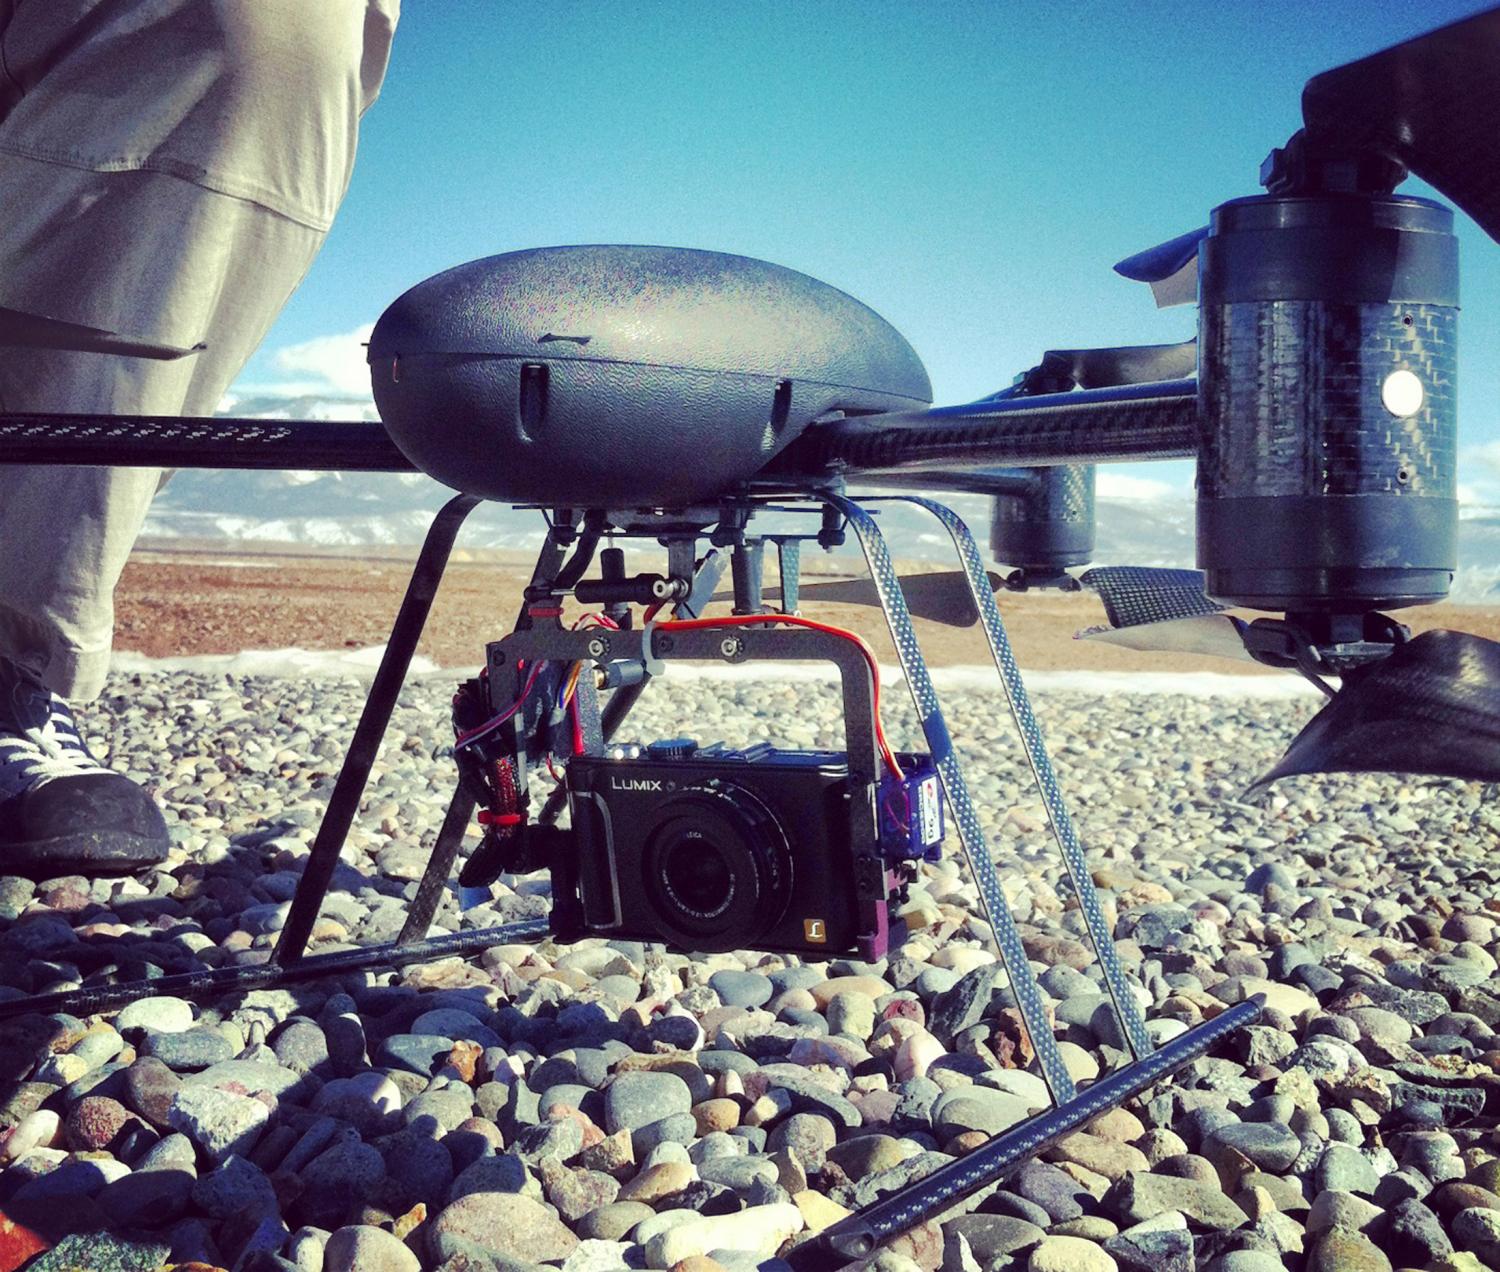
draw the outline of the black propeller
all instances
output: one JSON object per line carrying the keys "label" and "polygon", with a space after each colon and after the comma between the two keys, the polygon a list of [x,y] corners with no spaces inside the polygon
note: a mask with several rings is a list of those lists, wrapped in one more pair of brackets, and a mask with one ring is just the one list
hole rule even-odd
{"label": "black propeller", "polygon": [[[1320,772],[1389,771],[1500,782],[1500,644],[1468,633],[1436,629],[1394,646],[1390,655],[1341,670],[1342,687],[1298,735],[1280,761],[1251,788],[1260,789],[1283,777]],[[1251,646],[1266,647],[1256,639],[1259,627],[1228,615],[1203,593],[1204,575],[1199,571],[1100,566],[1081,575],[1081,581],[1100,596],[1110,625],[1080,635],[1142,651],[1195,653],[1249,661]]]}
{"label": "black propeller", "polygon": [[1303,90],[1302,107],[1308,149],[1316,156],[1382,155],[1430,183],[1472,217],[1492,238],[1500,239],[1500,86],[1495,71],[1500,62],[1500,9],[1492,9],[1313,77]]}
{"label": "black propeller", "polygon": [[1197,260],[1199,243],[1210,233],[1205,225],[1168,241],[1146,249],[1117,263],[1114,269],[1129,280],[1148,283],[1159,308],[1195,302],[1197,291]]}
{"label": "black propeller", "polygon": [[1193,375],[1196,368],[1196,339],[1180,343],[1046,351],[1039,363],[1021,376],[1016,384],[994,395],[991,400],[1036,393],[1105,388],[1183,379]]}
{"label": "black propeller", "polygon": [[1345,672],[1343,687],[1298,735],[1279,763],[1255,784],[1256,789],[1290,775],[1340,771],[1387,771],[1417,773],[1493,782],[1500,781],[1500,644],[1466,632],[1430,630],[1397,647],[1388,657]]}

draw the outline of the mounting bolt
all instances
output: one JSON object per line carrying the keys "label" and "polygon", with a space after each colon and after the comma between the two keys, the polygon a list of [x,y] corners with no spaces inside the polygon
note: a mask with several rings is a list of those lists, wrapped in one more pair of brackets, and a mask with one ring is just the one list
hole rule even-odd
{"label": "mounting bolt", "polygon": [[601,637],[594,637],[588,642],[587,651],[592,658],[600,659],[606,656],[610,650],[609,642]]}
{"label": "mounting bolt", "polygon": [[726,659],[734,659],[740,657],[744,651],[744,643],[738,636],[728,636],[722,640],[719,647],[721,655]]}

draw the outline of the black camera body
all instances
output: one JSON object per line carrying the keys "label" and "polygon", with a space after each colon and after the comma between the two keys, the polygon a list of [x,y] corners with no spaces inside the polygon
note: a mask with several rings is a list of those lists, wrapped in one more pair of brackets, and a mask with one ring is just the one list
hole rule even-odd
{"label": "black camera body", "polygon": [[713,952],[752,947],[823,959],[850,953],[876,959],[903,942],[906,928],[887,908],[902,892],[890,885],[911,859],[935,856],[943,833],[936,774],[926,756],[900,756],[904,777],[884,776],[877,786],[852,778],[845,753],[779,750],[763,744],[741,750],[678,739],[572,758],[567,775],[573,830],[552,862],[556,913],[573,916],[587,934],[665,942],[683,950]]}

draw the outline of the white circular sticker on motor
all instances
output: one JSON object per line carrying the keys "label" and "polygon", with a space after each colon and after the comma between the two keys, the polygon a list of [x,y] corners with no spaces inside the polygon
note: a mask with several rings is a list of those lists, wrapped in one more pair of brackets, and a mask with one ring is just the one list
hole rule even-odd
{"label": "white circular sticker on motor", "polygon": [[1390,373],[1383,382],[1381,392],[1383,405],[1393,415],[1399,418],[1408,418],[1421,409],[1426,395],[1421,381],[1412,371],[1401,369]]}

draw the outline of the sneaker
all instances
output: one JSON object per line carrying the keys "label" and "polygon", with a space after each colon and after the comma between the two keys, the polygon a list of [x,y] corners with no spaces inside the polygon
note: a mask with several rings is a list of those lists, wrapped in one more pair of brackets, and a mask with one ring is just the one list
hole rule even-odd
{"label": "sneaker", "polygon": [[166,857],[171,843],[162,814],[150,796],[127,778],[100,765],[84,744],[68,705],[8,661],[0,660],[0,872],[45,879],[70,874],[95,875],[129,873],[158,863]]}

